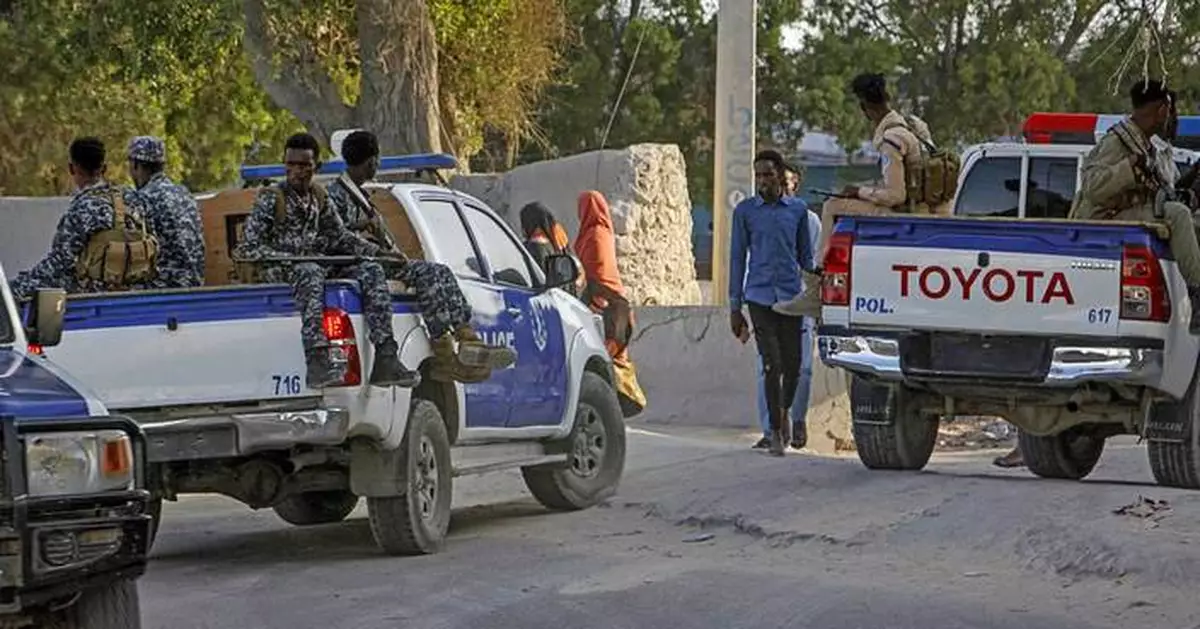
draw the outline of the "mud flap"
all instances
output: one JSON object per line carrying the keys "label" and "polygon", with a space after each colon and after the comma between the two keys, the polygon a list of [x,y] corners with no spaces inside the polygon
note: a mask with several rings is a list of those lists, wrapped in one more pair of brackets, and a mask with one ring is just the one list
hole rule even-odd
{"label": "mud flap", "polygon": [[880,425],[886,426],[894,424],[896,419],[898,404],[896,397],[898,393],[898,387],[868,382],[862,378],[857,377],[852,379],[850,395],[852,422],[861,424]]}

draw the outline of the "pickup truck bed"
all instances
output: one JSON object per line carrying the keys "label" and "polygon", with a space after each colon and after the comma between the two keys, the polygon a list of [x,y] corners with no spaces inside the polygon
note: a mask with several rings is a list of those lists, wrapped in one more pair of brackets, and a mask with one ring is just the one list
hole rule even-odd
{"label": "pickup truck bed", "polygon": [[[110,409],[125,411],[161,407],[281,400],[320,396],[319,392],[305,387],[303,353],[300,341],[299,318],[288,285],[247,285],[168,291],[70,296],[65,317],[65,343],[46,352],[95,391]],[[342,309],[351,315],[357,329],[362,330],[361,303],[353,282],[329,282],[325,305]],[[415,301],[405,296],[397,296],[393,310],[398,314],[415,313]]]}
{"label": "pickup truck bed", "polygon": [[1196,366],[1200,343],[1187,329],[1192,307],[1168,246],[1154,226],[1139,223],[917,216],[839,217],[825,258],[819,345],[823,362],[850,371],[852,418],[859,456],[870,468],[921,469],[936,443],[938,421],[960,415],[1001,415],[1021,428],[1021,447],[1031,471],[1044,476],[1080,479],[1092,470],[1108,436],[1135,433],[1159,442],[1152,451],[1152,467],[1161,481],[1178,486],[1200,486],[1200,478],[1164,453],[1178,445],[1188,458],[1200,453],[1200,426],[1195,425]]}

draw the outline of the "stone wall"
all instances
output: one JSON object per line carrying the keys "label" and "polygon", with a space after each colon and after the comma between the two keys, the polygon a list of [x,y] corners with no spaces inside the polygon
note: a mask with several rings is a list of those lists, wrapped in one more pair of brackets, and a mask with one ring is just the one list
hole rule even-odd
{"label": "stone wall", "polygon": [[642,305],[697,305],[702,304],[700,290],[695,278],[691,233],[691,203],[687,190],[686,166],[678,146],[663,144],[638,144],[625,149],[597,151],[522,166],[502,174],[472,174],[452,178],[452,186],[479,198],[505,217],[513,227],[520,230],[519,211],[527,202],[540,201],[552,211],[574,241],[578,231],[577,199],[581,192],[591,189],[601,192],[609,202],[617,236],[618,265],[632,302]]}

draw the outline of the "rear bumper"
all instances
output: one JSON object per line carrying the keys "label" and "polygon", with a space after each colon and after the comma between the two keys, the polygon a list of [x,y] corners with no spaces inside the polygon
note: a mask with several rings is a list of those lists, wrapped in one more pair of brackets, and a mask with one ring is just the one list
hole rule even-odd
{"label": "rear bumper", "polygon": [[[1075,339],[1065,339],[1054,343],[1048,370],[1037,384],[1047,387],[1072,388],[1084,383],[1109,382],[1140,386],[1152,386],[1162,378],[1165,353],[1160,342],[1148,341],[1143,344]],[[926,373],[917,375],[906,373],[902,363],[901,344],[898,335],[864,333],[860,334],[841,330],[830,333],[823,332],[817,337],[821,360],[831,367],[841,367],[851,372],[887,381],[955,379],[955,374],[942,375]],[[1004,377],[997,377],[995,381],[1003,381]]]}
{"label": "rear bumper", "polygon": [[350,414],[346,408],[318,408],[189,417],[180,419],[142,419],[141,424],[147,436],[147,460],[152,463],[234,457],[263,451],[285,449],[298,445],[338,445],[345,441],[349,430]]}

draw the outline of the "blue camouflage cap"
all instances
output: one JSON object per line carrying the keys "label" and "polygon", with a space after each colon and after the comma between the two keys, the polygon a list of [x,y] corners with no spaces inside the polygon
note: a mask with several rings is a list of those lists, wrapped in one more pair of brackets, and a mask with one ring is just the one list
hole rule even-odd
{"label": "blue camouflage cap", "polygon": [[128,155],[129,159],[152,163],[161,163],[165,162],[165,147],[164,143],[160,138],[152,136],[137,136],[130,141],[128,149]]}

